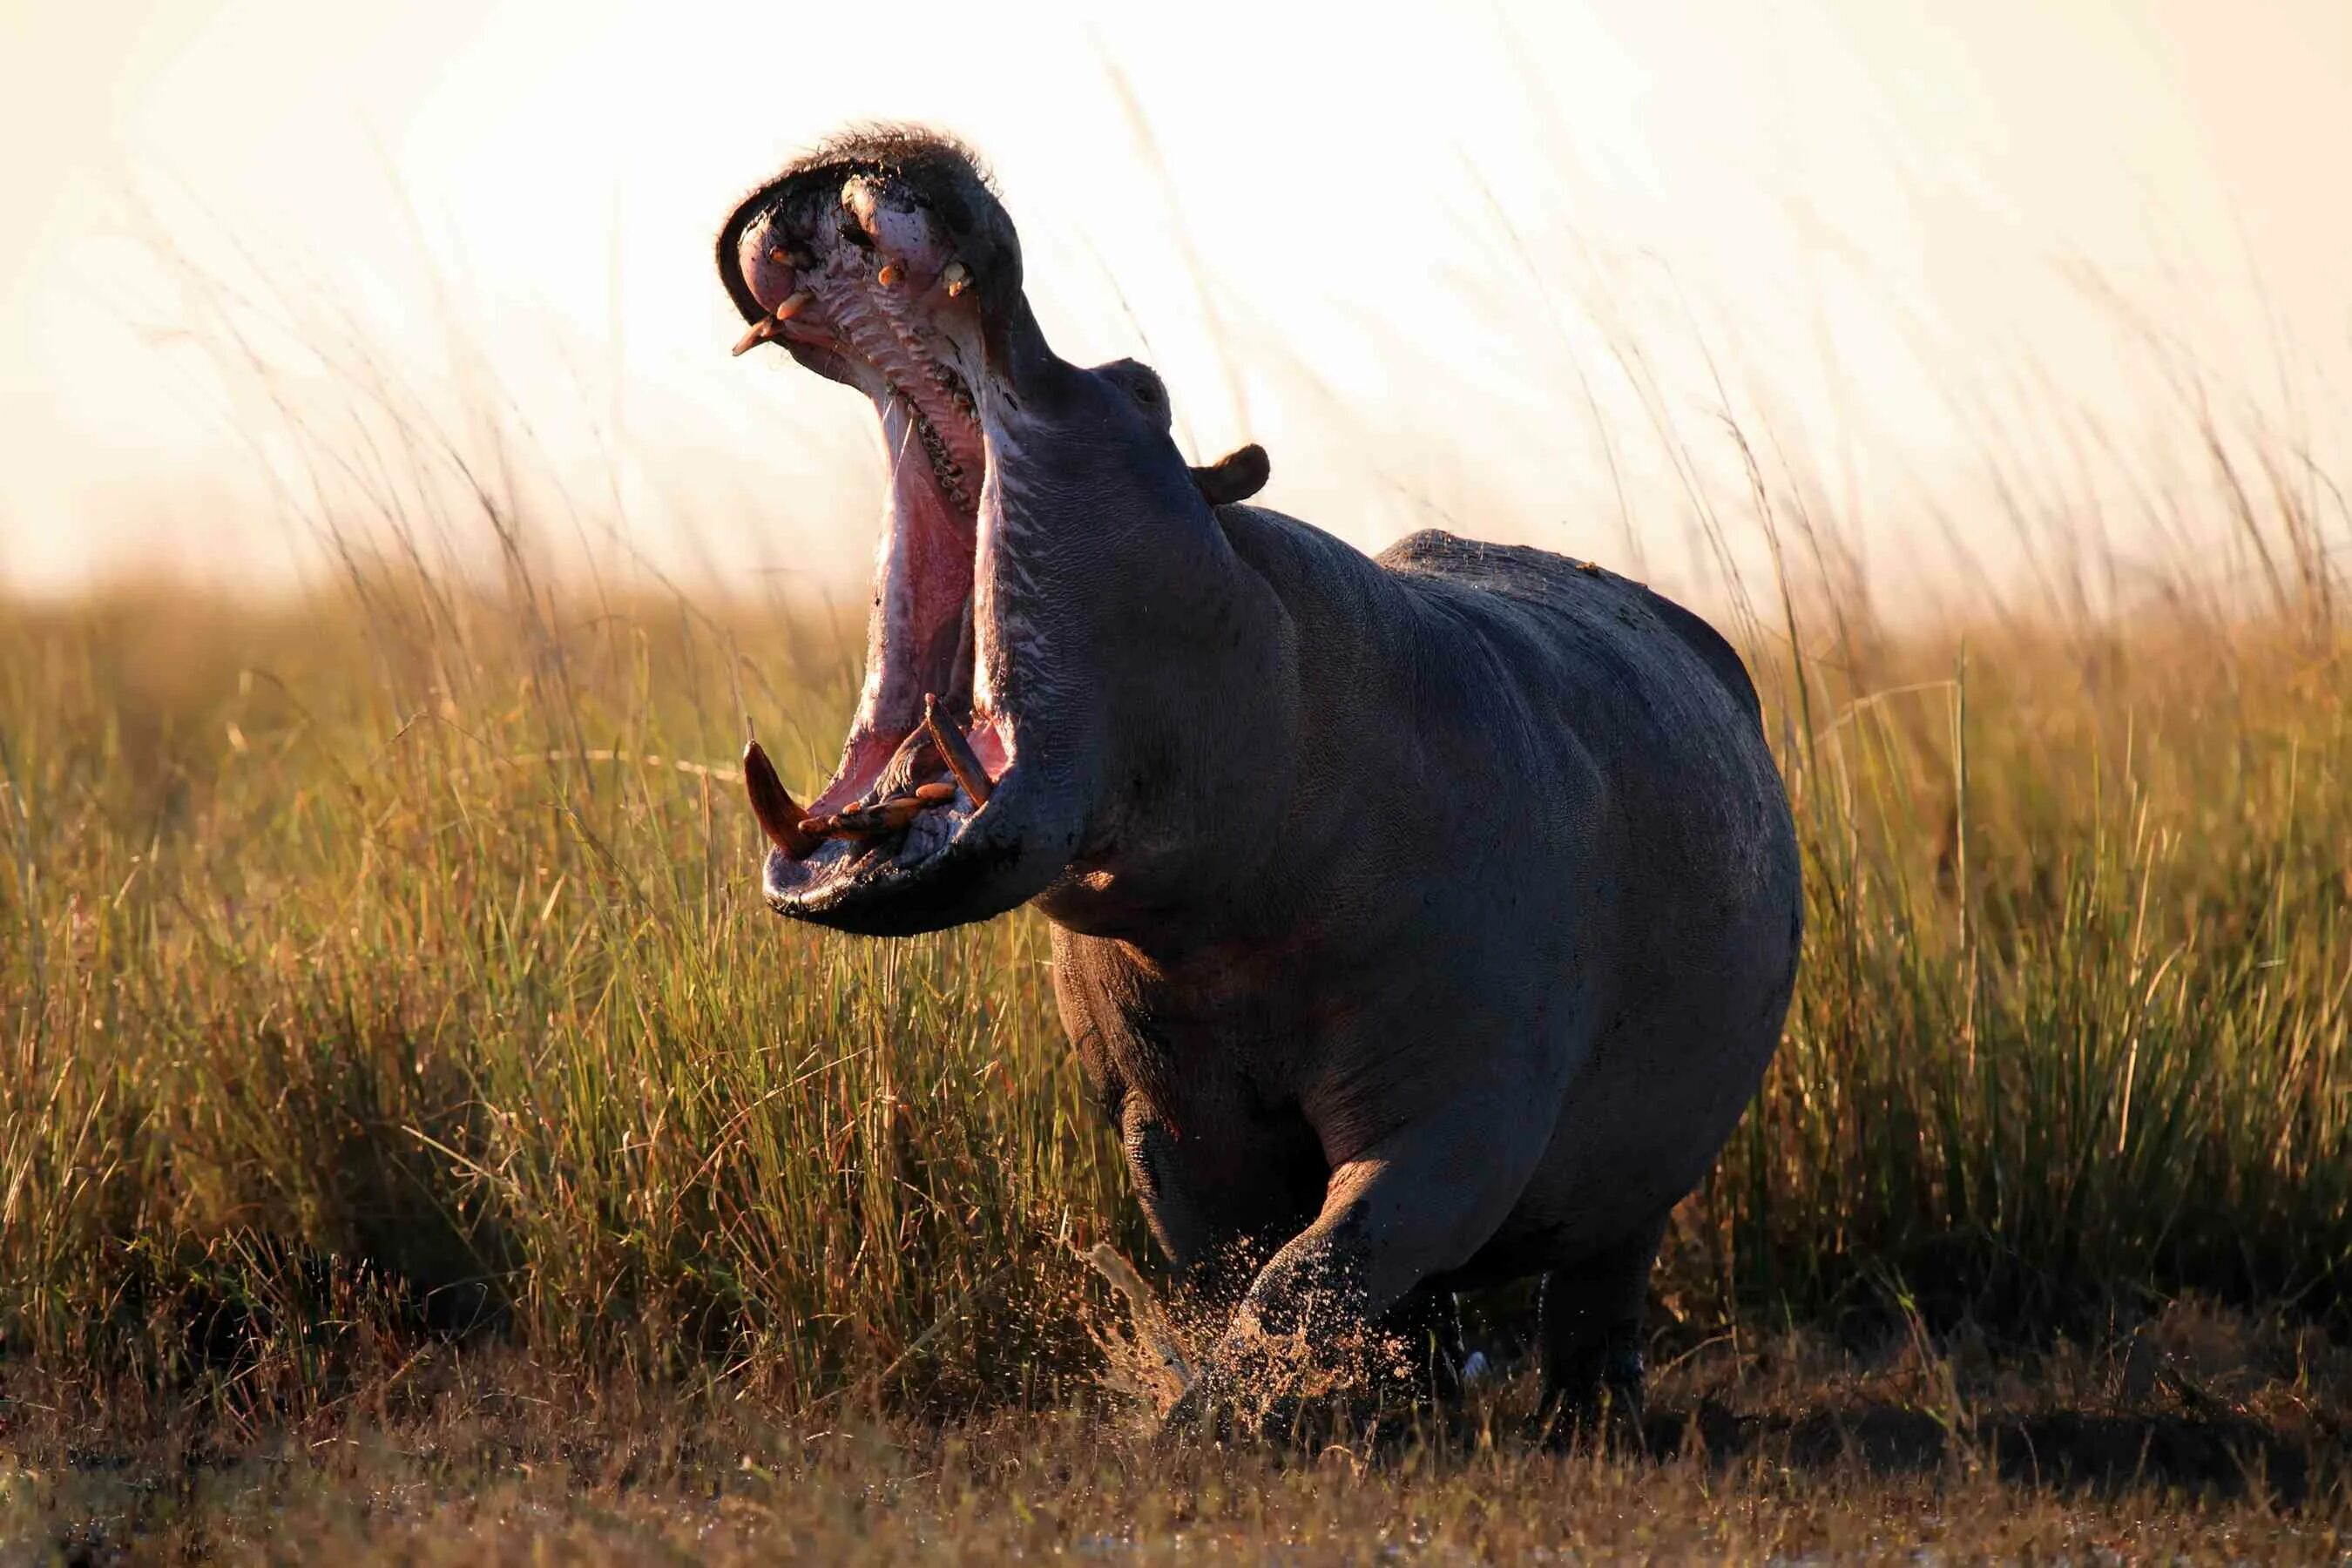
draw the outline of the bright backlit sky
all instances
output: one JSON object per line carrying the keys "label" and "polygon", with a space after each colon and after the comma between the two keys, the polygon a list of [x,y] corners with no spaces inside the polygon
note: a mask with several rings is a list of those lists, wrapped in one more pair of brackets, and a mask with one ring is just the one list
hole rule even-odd
{"label": "bright backlit sky", "polygon": [[[1951,388],[2032,376],[2122,420],[2147,390],[2078,270],[2158,312],[2231,378],[2272,379],[2283,353],[2315,387],[2346,384],[2352,275],[2352,5],[2343,0],[1577,0],[1448,9],[1225,3],[1147,6],[912,1],[829,11],[785,5],[299,0],[0,1],[0,576],[53,587],[133,566],[275,578],[307,558],[301,529],[267,505],[268,413],[232,373],[200,279],[254,279],[347,320],[373,360],[427,389],[496,377],[569,489],[610,499],[609,527],[667,570],[851,572],[867,557],[881,484],[863,408],[772,354],[727,358],[738,324],[714,280],[708,241],[736,197],[805,143],[852,117],[919,118],[958,130],[992,159],[1024,236],[1041,316],[1069,358],[1141,354],[1163,370],[1197,453],[1262,438],[1276,460],[1270,500],[1370,545],[1433,520],[1609,556],[1629,531],[1656,545],[1682,527],[1670,463],[1642,454],[1643,430],[1706,423],[1683,376],[1703,341],[1727,378],[1766,398],[1854,510],[1900,519],[1904,489],[1968,467]],[[1634,341],[1664,366],[1663,414],[1621,374]],[[288,368],[271,383],[299,401],[332,379]],[[1611,464],[1633,485],[1621,521]]]}

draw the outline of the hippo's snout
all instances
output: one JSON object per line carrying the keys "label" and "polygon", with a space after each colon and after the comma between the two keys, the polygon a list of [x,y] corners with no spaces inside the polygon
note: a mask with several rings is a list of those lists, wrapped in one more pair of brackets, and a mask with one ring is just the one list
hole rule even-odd
{"label": "hippo's snout", "polygon": [[981,505],[992,458],[982,404],[1009,391],[1019,333],[1035,331],[1021,293],[1018,240],[969,153],[929,134],[886,132],[850,137],[801,161],[744,204],[720,235],[720,275],[749,323],[735,353],[779,343],[803,365],[866,394],[882,424],[889,466],[890,521],[877,571],[865,688],[835,773],[804,808],[793,801],[755,745],[745,755],[746,787],[772,850],[763,888],[778,911],[860,930],[904,931],[977,918],[1030,897],[1058,865],[1024,890],[1003,881],[1008,865],[1029,876],[1034,855],[1071,836],[1063,811],[1035,789],[991,804],[1018,760],[1018,723],[979,671],[989,634],[975,596]]}

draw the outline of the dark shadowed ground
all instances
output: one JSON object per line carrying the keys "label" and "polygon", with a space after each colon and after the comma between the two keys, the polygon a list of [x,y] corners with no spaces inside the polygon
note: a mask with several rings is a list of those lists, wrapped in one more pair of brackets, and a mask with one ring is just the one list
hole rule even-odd
{"label": "dark shadowed ground", "polygon": [[1546,1452],[1524,1432],[1529,1377],[1505,1377],[1458,1427],[1298,1451],[1154,1453],[1135,1436],[1138,1413],[1105,1397],[1086,1409],[933,1423],[855,1411],[780,1425],[721,1385],[667,1395],[541,1376],[496,1352],[435,1357],[286,1429],[251,1436],[224,1415],[93,1404],[68,1386],[19,1386],[5,1406],[0,1542],[14,1559],[93,1562],[319,1557],[361,1562],[508,1563],[538,1550],[566,1561],[1087,1561],[1470,1562],[1648,1555],[1720,1561],[1970,1560],[2330,1562],[2352,1550],[2352,1354],[2315,1331],[2181,1303],[2110,1342],[2009,1352],[1968,1331],[1937,1340],[1901,1331],[1864,1350],[1795,1334],[1701,1345],[1662,1372],[1646,1456]]}

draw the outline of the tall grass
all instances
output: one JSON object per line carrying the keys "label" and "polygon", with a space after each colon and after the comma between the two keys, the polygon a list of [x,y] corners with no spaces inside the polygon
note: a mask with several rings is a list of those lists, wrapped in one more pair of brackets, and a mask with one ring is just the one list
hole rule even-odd
{"label": "tall grass", "polygon": [[[749,714],[796,786],[825,766],[857,682],[856,631],[804,603],[549,579],[543,540],[595,520],[563,487],[517,479],[512,419],[438,421],[360,349],[325,405],[273,384],[260,342],[368,343],[349,323],[287,317],[253,331],[226,300],[218,317],[288,436],[280,496],[340,563],[336,585],[270,607],[136,585],[70,606],[0,605],[0,1344],[71,1379],[199,1392],[233,1410],[328,1400],[359,1363],[394,1376],[447,1336],[498,1336],[551,1377],[702,1380],[801,1408],[868,1391],[960,1406],[1044,1396],[1089,1363],[1087,1244],[1149,1251],[1118,1160],[1054,1018],[1041,922],[1028,915],[909,942],[845,940],[774,921],[757,902],[758,841],[730,768]],[[1600,340],[1648,423],[1666,494],[1619,502],[1698,537],[1708,602],[1756,669],[1807,856],[1809,941],[1783,1050],[1714,1178],[1680,1212],[1657,1289],[1670,1323],[1919,1306],[2034,1333],[2189,1289],[2352,1318],[2352,634],[2343,622],[2344,495],[2299,427],[2227,397],[2148,333],[2177,413],[2160,461],[2063,406],[2042,412],[2105,459],[2070,478],[2036,477],[1985,415],[1983,510],[1957,531],[2004,533],[2023,561],[2004,584],[1906,616],[1887,611],[1825,484],[1706,353],[1695,405],[1633,336],[1606,326]]]}
{"label": "tall grass", "polygon": [[[503,1335],[555,1374],[734,1379],[795,1406],[868,1385],[966,1405],[1042,1394],[1087,1357],[1073,1245],[1144,1246],[1118,1163],[1053,1017],[1041,925],[1028,915],[911,942],[844,940],[774,921],[755,900],[756,840],[730,774],[740,693],[805,776],[847,708],[847,650],[780,618],[644,602],[590,613],[541,597],[535,610],[386,574],[352,594],[267,611],[151,593],[8,616],[0,631],[0,982],[8,1028],[0,1102],[0,1328],[9,1350],[90,1375],[195,1382],[240,1399],[321,1397],[354,1354],[396,1363],[441,1333]],[[2072,641],[2051,632],[1890,641],[1841,667],[1760,649],[1809,862],[1810,942],[1785,1048],[1715,1180],[1684,1209],[1660,1291],[1676,1315],[1706,1324],[1748,1307],[1811,1313],[1902,1292],[2025,1329],[2180,1289],[2290,1295],[2311,1313],[2340,1317],[2352,1275],[2352,796],[2343,641],[2158,619]]]}

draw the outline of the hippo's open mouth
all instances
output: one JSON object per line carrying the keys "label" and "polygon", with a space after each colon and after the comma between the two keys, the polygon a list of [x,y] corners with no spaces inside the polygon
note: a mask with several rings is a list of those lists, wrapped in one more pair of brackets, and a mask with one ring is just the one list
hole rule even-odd
{"label": "hippo's open mouth", "polygon": [[952,182],[866,161],[827,160],[791,174],[747,204],[721,240],[721,271],[752,324],[735,352],[781,342],[805,366],[865,392],[879,416],[889,476],[890,514],[877,561],[864,688],[834,775],[804,810],[795,805],[756,745],[746,749],[746,784],[772,846],[763,890],[779,911],[816,919],[906,882],[931,879],[952,861],[1015,763],[1014,726],[990,700],[985,654],[990,633],[975,615],[975,557],[982,547],[981,506],[992,459],[981,405],[991,394],[980,268],[998,258],[992,237],[969,234],[971,213]]}

